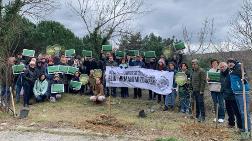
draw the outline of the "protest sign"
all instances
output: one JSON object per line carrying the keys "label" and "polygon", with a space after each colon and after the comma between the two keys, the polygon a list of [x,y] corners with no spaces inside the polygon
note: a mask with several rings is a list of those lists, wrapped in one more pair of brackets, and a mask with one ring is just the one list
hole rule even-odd
{"label": "protest sign", "polygon": [[23,49],[22,55],[28,57],[34,57],[35,53],[35,50],[33,50]]}
{"label": "protest sign", "polygon": [[64,84],[52,84],[51,89],[51,93],[64,93]]}
{"label": "protest sign", "polygon": [[70,87],[71,88],[74,90],[80,90],[82,85],[82,83],[77,81],[70,81],[70,85],[69,83]]}
{"label": "protest sign", "polygon": [[13,74],[19,74],[23,72],[25,67],[25,65],[21,64],[19,65],[13,65],[12,68]]}
{"label": "protest sign", "polygon": [[107,66],[106,69],[105,75],[106,83],[106,87],[119,87],[138,88],[151,90],[159,94],[166,95],[170,94],[172,91],[173,80],[174,72],[162,71],[147,69],[142,68],[130,67],[126,69],[122,69],[119,67],[113,67]]}

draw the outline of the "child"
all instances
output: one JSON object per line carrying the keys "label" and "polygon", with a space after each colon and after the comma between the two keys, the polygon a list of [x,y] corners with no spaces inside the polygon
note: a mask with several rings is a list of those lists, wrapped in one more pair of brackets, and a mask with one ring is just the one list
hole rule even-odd
{"label": "child", "polygon": [[[60,79],[59,73],[58,75],[57,72],[54,76],[50,86],[50,89],[48,90],[52,90],[51,89],[52,84],[63,84],[63,83]],[[51,93],[50,96],[50,102],[56,102],[57,99],[58,101],[61,97],[61,94],[59,93],[53,93],[49,92]]]}
{"label": "child", "polygon": [[90,100],[94,102],[104,102],[105,101],[105,97],[102,83],[101,82],[100,78],[96,78],[95,80],[96,82],[96,86],[95,84],[94,88],[93,92],[94,90],[94,95],[90,97]]}

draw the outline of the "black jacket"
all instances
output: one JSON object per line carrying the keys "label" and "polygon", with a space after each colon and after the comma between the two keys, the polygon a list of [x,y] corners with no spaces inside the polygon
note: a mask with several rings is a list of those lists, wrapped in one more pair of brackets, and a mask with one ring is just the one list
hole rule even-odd
{"label": "black jacket", "polygon": [[221,88],[220,92],[224,94],[224,98],[225,100],[229,99],[233,99],[235,98],[232,90],[231,87],[230,77],[229,72],[231,70],[227,69],[226,71],[220,73],[220,76]]}

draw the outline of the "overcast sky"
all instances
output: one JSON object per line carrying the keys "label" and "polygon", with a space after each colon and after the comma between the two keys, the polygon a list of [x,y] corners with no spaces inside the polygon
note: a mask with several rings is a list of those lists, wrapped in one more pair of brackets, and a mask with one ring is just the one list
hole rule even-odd
{"label": "overcast sky", "polygon": [[[229,29],[231,19],[235,16],[242,4],[242,0],[145,0],[145,4],[148,9],[153,11],[146,15],[135,20],[133,24],[134,30],[140,32],[145,35],[152,32],[156,34],[166,38],[174,35],[180,39],[182,38],[182,29],[185,25],[190,32],[196,34],[202,26],[204,19],[209,18],[209,19],[214,18],[215,29],[216,31],[215,36],[216,40],[221,41],[225,40],[227,33]],[[82,37],[85,33],[85,29],[82,22],[78,16],[71,12],[66,4],[67,0],[62,0],[61,7],[50,15],[45,19],[58,21],[74,32],[77,36]]]}

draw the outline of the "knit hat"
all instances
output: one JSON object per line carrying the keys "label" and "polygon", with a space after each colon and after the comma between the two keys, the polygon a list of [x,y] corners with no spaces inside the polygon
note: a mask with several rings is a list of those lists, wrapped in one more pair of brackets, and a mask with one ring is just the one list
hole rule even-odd
{"label": "knit hat", "polygon": [[161,63],[165,65],[165,61],[162,57],[161,59],[159,59],[158,63]]}

